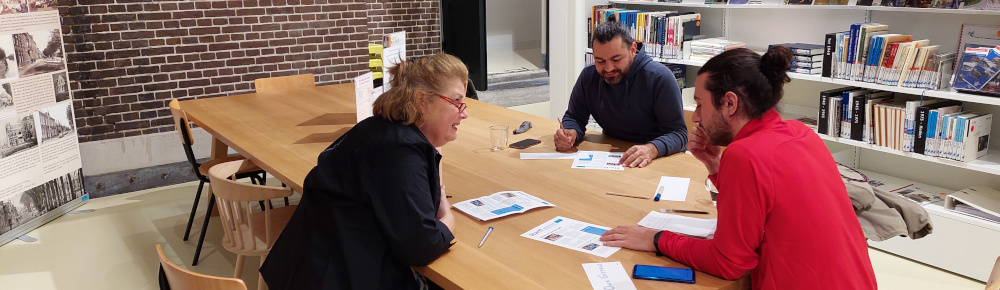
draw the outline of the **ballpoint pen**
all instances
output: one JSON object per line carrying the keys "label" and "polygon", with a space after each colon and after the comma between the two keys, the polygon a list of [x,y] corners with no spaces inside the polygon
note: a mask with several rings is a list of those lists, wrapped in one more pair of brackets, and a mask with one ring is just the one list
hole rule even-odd
{"label": "ballpoint pen", "polygon": [[659,201],[661,197],[661,194],[663,190],[663,186],[660,186],[658,189],[656,194],[653,199],[655,201]]}
{"label": "ballpoint pen", "polygon": [[493,229],[493,227],[489,227],[487,232],[485,234],[483,238],[479,244],[478,247],[481,248],[481,247],[486,240],[489,236]]}
{"label": "ballpoint pen", "polygon": [[666,208],[662,208],[658,211],[665,213],[678,213],[699,214],[708,214],[710,213],[704,211],[684,210],[668,209]]}

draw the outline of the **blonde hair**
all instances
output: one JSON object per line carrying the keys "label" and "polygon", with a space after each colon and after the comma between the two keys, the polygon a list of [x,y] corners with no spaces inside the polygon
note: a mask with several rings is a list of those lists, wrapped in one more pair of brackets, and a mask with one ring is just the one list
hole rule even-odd
{"label": "blonde hair", "polygon": [[465,83],[468,78],[468,70],[462,61],[451,55],[439,53],[433,55],[400,63],[389,69],[389,74],[393,76],[390,82],[391,89],[383,93],[373,104],[373,114],[391,121],[404,123],[406,125],[415,124],[419,126],[423,125],[425,113],[422,109],[429,99],[420,96],[419,91],[427,93],[437,93],[446,92],[450,80],[459,80]]}

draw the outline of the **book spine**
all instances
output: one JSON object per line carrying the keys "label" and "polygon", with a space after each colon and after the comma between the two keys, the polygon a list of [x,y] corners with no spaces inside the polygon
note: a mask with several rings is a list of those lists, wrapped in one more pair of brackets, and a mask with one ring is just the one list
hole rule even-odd
{"label": "book spine", "polygon": [[821,92],[820,97],[819,110],[817,120],[817,133],[821,134],[825,134],[829,135],[828,125],[828,121],[829,117],[828,110],[829,94],[826,92]]}
{"label": "book spine", "polygon": [[926,137],[928,122],[929,108],[925,106],[917,107],[916,118],[916,125],[912,151],[919,154],[924,154],[926,146]]}
{"label": "book spine", "polygon": [[821,77],[832,77],[833,58],[833,54],[835,51],[836,37],[837,33],[828,33],[825,37],[824,45],[823,62],[823,67]]}
{"label": "book spine", "polygon": [[864,137],[865,115],[864,109],[867,102],[867,94],[863,94],[856,96],[852,99],[853,107],[852,111],[851,128],[851,134],[850,132],[851,139],[859,141],[864,141]]}

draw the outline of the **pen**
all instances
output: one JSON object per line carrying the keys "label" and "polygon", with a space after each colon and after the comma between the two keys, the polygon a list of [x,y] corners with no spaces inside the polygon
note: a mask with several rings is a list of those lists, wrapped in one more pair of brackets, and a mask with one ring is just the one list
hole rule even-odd
{"label": "pen", "polygon": [[665,213],[678,213],[699,214],[708,214],[710,213],[704,211],[684,210],[669,209],[665,208],[662,208],[658,211]]}
{"label": "pen", "polygon": [[489,236],[493,229],[493,227],[489,227],[488,230],[481,241],[478,246],[480,248]]}
{"label": "pen", "polygon": [[626,194],[613,192],[606,192],[607,195],[611,195],[627,197],[643,199],[649,199],[649,197],[639,196]]}
{"label": "pen", "polygon": [[563,125],[562,118],[557,118],[558,124],[559,122],[560,129],[564,130],[565,129]]}
{"label": "pen", "polygon": [[661,197],[662,189],[663,191],[663,186],[660,186],[657,191],[656,194],[653,199],[655,201],[659,201]]}

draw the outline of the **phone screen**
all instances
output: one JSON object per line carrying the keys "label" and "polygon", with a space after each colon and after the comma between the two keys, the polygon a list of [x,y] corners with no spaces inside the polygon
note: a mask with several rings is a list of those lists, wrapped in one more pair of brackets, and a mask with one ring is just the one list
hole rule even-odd
{"label": "phone screen", "polygon": [[642,265],[635,265],[633,272],[633,278],[663,281],[687,283],[691,284],[695,283],[693,270],[689,269]]}

